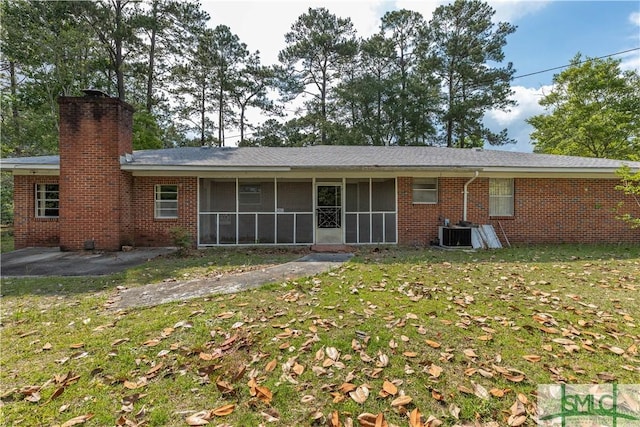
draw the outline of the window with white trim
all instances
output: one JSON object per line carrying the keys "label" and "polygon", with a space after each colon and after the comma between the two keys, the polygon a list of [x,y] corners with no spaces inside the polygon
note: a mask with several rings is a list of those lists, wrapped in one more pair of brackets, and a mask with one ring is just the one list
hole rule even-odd
{"label": "window with white trim", "polygon": [[59,184],[35,184],[35,207],[36,211],[35,214],[37,218],[59,218]]}
{"label": "window with white trim", "polygon": [[261,184],[240,184],[238,190],[238,198],[239,204],[244,205],[261,205]]}
{"label": "window with white trim", "polygon": [[155,186],[155,218],[178,218],[178,185],[159,184]]}
{"label": "window with white trim", "polygon": [[505,179],[491,178],[489,181],[489,216],[502,216],[509,217],[514,215],[514,180],[509,178]]}
{"label": "window with white trim", "polygon": [[413,181],[413,185],[412,189],[413,195],[413,204],[436,204],[438,201],[438,178],[415,178]]}

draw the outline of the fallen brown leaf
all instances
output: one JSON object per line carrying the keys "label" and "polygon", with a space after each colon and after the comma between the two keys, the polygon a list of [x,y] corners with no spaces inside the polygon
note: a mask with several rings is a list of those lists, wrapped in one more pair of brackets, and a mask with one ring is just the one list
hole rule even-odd
{"label": "fallen brown leaf", "polygon": [[425,342],[429,347],[436,348],[440,348],[441,346],[442,345],[438,342],[431,340],[427,339]]}
{"label": "fallen brown leaf", "polygon": [[231,414],[234,410],[236,405],[234,404],[227,404],[211,410],[211,414],[217,416],[226,416]]}
{"label": "fallen brown leaf", "polygon": [[200,411],[185,418],[185,422],[190,426],[200,426],[209,424],[209,420],[211,416],[210,411]]}
{"label": "fallen brown leaf", "polygon": [[61,427],[69,427],[81,424],[83,424],[89,420],[93,418],[94,414],[90,413],[87,414],[78,416],[68,420],[61,425]]}
{"label": "fallen brown leaf", "polygon": [[410,403],[412,402],[412,398],[410,396],[404,395],[406,396],[401,396],[395,399],[391,402],[391,406],[394,407],[406,406]]}
{"label": "fallen brown leaf", "polygon": [[277,365],[277,361],[275,358],[268,362],[265,368],[266,372],[272,372],[275,368]]}
{"label": "fallen brown leaf", "polygon": [[387,395],[391,395],[393,396],[397,394],[398,392],[397,386],[391,382],[387,380],[386,379],[383,383],[383,391],[387,393]]}
{"label": "fallen brown leaf", "polygon": [[366,401],[369,396],[369,390],[368,388],[363,386],[359,386],[353,391],[349,392],[349,396],[356,402],[360,404],[362,404]]}
{"label": "fallen brown leaf", "polygon": [[432,377],[436,378],[440,376],[443,371],[443,368],[440,367],[432,363],[428,370],[428,372]]}
{"label": "fallen brown leaf", "polygon": [[410,412],[409,417],[409,426],[412,427],[424,427],[424,424],[422,423],[420,411],[416,408]]}

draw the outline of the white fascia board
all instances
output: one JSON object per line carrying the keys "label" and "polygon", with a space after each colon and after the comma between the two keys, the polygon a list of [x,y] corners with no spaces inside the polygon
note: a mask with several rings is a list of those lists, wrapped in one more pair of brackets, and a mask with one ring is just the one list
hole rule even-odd
{"label": "white fascia board", "polygon": [[47,176],[59,175],[59,165],[27,165],[23,164],[15,165],[10,165],[14,167],[8,167],[4,163],[1,168],[3,172],[12,172],[13,175],[49,175]]}
{"label": "white fascia board", "polygon": [[568,168],[546,167],[487,167],[482,170],[486,176],[493,173],[498,174],[510,174],[515,176],[538,177],[602,177],[608,175],[612,177],[617,176],[616,171],[620,168]]}
{"label": "white fascia board", "polygon": [[30,163],[14,162],[0,162],[0,167],[3,169],[19,170],[20,169],[45,169],[49,170],[54,169],[59,169],[59,164],[52,164],[34,163],[28,164]]}

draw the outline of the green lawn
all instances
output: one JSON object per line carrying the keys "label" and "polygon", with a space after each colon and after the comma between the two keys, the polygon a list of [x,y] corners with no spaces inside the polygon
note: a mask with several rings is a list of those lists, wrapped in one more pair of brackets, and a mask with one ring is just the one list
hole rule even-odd
{"label": "green lawn", "polygon": [[0,230],[0,253],[4,253],[9,252],[14,250],[14,245],[13,232],[12,228],[8,227],[2,227]]}
{"label": "green lawn", "polygon": [[212,425],[347,425],[372,424],[383,417],[389,425],[416,426],[418,411],[424,423],[431,416],[447,425],[535,425],[531,415],[535,409],[537,385],[562,381],[577,383],[608,382],[637,383],[640,376],[640,246],[567,246],[518,248],[475,253],[391,248],[362,248],[354,259],[333,272],[295,281],[271,284],[254,291],[114,313],[105,307],[121,286],[138,286],[156,281],[220,274],[293,259],[300,254],[283,250],[250,249],[201,251],[188,257],[165,257],[119,274],[100,278],[3,279],[0,373],[1,425],[59,425],[75,418],[90,426],[119,425],[182,426],[207,421]]}

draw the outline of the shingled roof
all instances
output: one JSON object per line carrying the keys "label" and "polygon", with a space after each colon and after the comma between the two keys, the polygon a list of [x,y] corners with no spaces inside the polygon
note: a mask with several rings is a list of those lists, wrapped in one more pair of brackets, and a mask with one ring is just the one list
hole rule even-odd
{"label": "shingled roof", "polygon": [[[216,148],[194,147],[136,151],[131,155],[123,156],[121,162],[123,170],[189,170],[260,169],[264,170],[273,169],[317,169],[342,170],[346,169],[415,170],[443,169],[498,170],[538,170],[611,172],[626,163],[633,169],[640,169],[640,162],[633,162],[617,160],[492,150],[410,146],[324,146],[304,147],[228,147]],[[2,167],[12,169],[55,169],[59,167],[59,156],[34,157],[2,159]]]}

